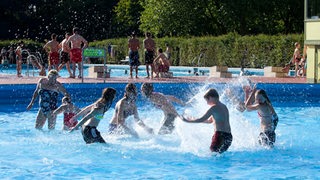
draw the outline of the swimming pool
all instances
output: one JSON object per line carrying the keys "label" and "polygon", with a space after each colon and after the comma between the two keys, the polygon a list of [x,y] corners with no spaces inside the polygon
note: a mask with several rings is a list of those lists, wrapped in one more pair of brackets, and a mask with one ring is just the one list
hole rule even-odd
{"label": "swimming pool", "polygon": [[[235,110],[224,95],[223,90],[227,87],[239,91],[239,83],[235,82],[226,84],[222,83],[215,84],[193,83],[154,83],[155,89],[166,94],[174,95],[184,100],[194,98],[194,107],[177,106],[179,114],[190,110],[196,117],[208,108],[201,96],[208,87],[215,87],[221,95],[221,100],[228,105],[230,113],[230,120],[234,141],[227,152],[219,156],[213,156],[208,149],[213,131],[212,125],[204,124],[189,124],[176,120],[176,129],[173,134],[161,136],[146,134],[140,127],[133,126],[142,138],[136,139],[124,136],[118,137],[107,134],[108,123],[113,114],[114,103],[111,110],[106,113],[98,128],[109,145],[96,144],[86,145],[83,141],[80,131],[69,133],[61,131],[62,121],[62,116],[58,116],[56,131],[48,131],[45,125],[43,132],[34,129],[37,106],[26,113],[25,108],[30,101],[35,85],[0,85],[0,147],[0,179],[103,179],[209,179],[315,179],[320,176],[320,157],[319,153],[320,143],[319,136],[320,98],[319,93],[320,85],[308,84],[258,84],[258,88],[265,89],[274,105],[280,119],[277,131],[277,140],[274,149],[266,149],[259,146],[257,142],[257,138],[259,131],[259,123],[256,112],[247,112],[241,113]],[[100,96],[101,90],[105,87],[113,87],[118,90],[116,101],[123,96],[125,83],[85,84],[65,84],[66,88],[71,94],[77,105],[81,107],[90,104]],[[138,108],[140,117],[150,126],[157,131],[160,126],[162,114],[139,95]],[[142,85],[137,83],[138,89]],[[131,117],[128,122],[132,123]]]}
{"label": "swimming pool", "polygon": [[[210,72],[210,68],[208,67],[195,67],[175,66],[171,66],[169,71],[173,72],[173,76],[177,77],[178,76],[209,76]],[[129,66],[127,65],[112,65],[108,64],[107,66],[111,73],[110,77],[120,77],[129,76]],[[0,74],[10,74],[15,75],[16,73],[16,69],[15,65],[4,66],[0,64]],[[264,76],[264,70],[262,69],[248,68],[244,69],[247,71],[248,75],[253,76]],[[30,76],[38,76],[39,72],[38,70],[33,70],[31,66],[28,68],[25,64],[23,67],[22,74],[25,75],[29,73]],[[238,77],[240,73],[240,68],[228,68],[228,72],[232,73],[232,77]],[[139,70],[138,74],[141,78],[146,76],[146,69],[144,65],[140,65],[138,69]],[[84,67],[84,75],[87,76],[89,75],[88,70],[89,66],[97,66],[97,64],[85,64]],[[60,76],[64,77],[68,77],[69,75],[65,67],[60,71]],[[294,71],[292,70],[291,69],[289,75],[292,76],[294,75]],[[98,65],[103,67],[103,64]],[[75,72],[78,73],[78,70]]]}
{"label": "swimming pool", "polygon": [[[189,67],[177,66],[173,66],[169,68],[172,73],[173,71],[173,76],[196,76],[194,75],[203,76],[208,76],[209,74],[209,69],[204,67],[198,68]],[[110,76],[113,77],[122,77],[129,76],[129,69],[130,69],[128,65],[113,65],[107,64],[107,66],[111,73]],[[0,74],[5,74],[16,75],[16,67],[14,64],[10,65],[2,66],[4,65],[0,64]],[[40,71],[36,69],[34,70],[31,66],[23,65],[22,73],[23,77],[29,74],[29,76],[38,76],[39,72]],[[146,74],[146,69],[144,65],[140,65],[138,69],[138,76],[140,77],[144,77],[148,74]],[[85,64],[84,67],[84,75],[85,77],[89,75],[89,73],[88,68],[92,66],[103,66],[103,64]],[[65,67],[58,73],[63,77],[69,77],[69,74]],[[76,69],[76,74],[78,74],[78,69]],[[135,72],[133,72],[133,75],[135,75]]]}

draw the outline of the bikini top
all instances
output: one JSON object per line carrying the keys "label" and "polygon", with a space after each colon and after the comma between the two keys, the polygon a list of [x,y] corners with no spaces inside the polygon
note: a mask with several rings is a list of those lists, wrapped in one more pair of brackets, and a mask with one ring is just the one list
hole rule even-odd
{"label": "bikini top", "polygon": [[[102,118],[103,120],[104,114],[111,106],[112,102],[109,102],[106,104],[105,105],[103,108],[103,113],[96,114],[94,117],[98,120],[100,121]],[[96,103],[96,107],[99,107],[98,103],[97,105]]]}

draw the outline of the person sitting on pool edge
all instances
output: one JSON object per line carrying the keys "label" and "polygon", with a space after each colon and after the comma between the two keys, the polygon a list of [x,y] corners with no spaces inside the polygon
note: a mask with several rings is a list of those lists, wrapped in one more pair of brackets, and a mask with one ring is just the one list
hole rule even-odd
{"label": "person sitting on pool edge", "polygon": [[[153,61],[152,68],[153,66],[153,71],[156,75],[155,78],[158,78],[159,77],[159,73],[164,72],[168,72],[170,67],[170,63],[166,56],[164,54],[162,49],[160,47],[158,50],[158,54],[156,58]],[[152,76],[150,77],[153,77],[153,73]]]}
{"label": "person sitting on pool edge", "polygon": [[103,119],[104,114],[111,106],[114,99],[116,95],[116,90],[112,88],[105,88],[102,93],[102,96],[94,103],[82,109],[77,115],[73,116],[71,120],[73,121],[80,117],[84,117],[78,122],[78,124],[69,131],[71,132],[79,128],[79,127],[83,127],[81,131],[83,136],[84,141],[88,144],[97,142],[100,143],[106,143],[97,129],[97,127],[102,119]]}
{"label": "person sitting on pool edge", "polygon": [[57,108],[58,95],[61,93],[65,96],[70,96],[64,87],[57,79],[59,76],[58,72],[55,70],[50,70],[47,77],[40,78],[38,82],[35,90],[32,97],[31,101],[27,107],[27,111],[31,109],[37,97],[40,96],[39,101],[39,109],[36,120],[35,128],[38,129],[42,129],[47,119],[48,119],[48,129],[51,129],[50,130],[55,128],[56,120],[56,116],[53,116],[52,112]]}
{"label": "person sitting on pool edge", "polygon": [[[261,131],[259,135],[259,144],[273,148],[276,138],[275,130],[277,126],[278,122],[278,117],[265,91],[261,89],[262,90],[256,90],[255,86],[251,93],[246,101],[245,106],[246,107],[248,111],[256,110],[258,111],[258,115],[260,119],[260,127]],[[253,97],[255,101],[252,101]]]}
{"label": "person sitting on pool edge", "polygon": [[215,132],[212,138],[212,142],[210,148],[212,152],[222,153],[226,151],[230,146],[232,142],[233,138],[231,133],[231,129],[229,121],[229,111],[225,104],[221,103],[219,99],[219,95],[217,91],[215,89],[211,88],[205,93],[204,98],[207,102],[207,104],[211,106],[207,111],[202,117],[197,119],[193,119],[186,117],[181,117],[182,120],[189,123],[214,123],[214,126]]}
{"label": "person sitting on pool edge", "polygon": [[138,124],[140,126],[145,129],[148,133],[153,134],[153,129],[146,126],[142,120],[140,119],[138,114],[136,102],[137,94],[137,90],[136,86],[132,83],[126,84],[124,97],[117,102],[115,107],[115,111],[113,116],[109,125],[109,134],[118,134],[127,133],[133,135],[134,137],[138,137],[138,134],[134,130],[129,128],[126,124],[125,121],[129,116],[133,115],[135,120]]}
{"label": "person sitting on pool edge", "polygon": [[71,118],[77,114],[80,110],[80,109],[71,102],[71,98],[69,97],[63,97],[62,99],[62,103],[53,113],[54,116],[56,116],[61,113],[64,113],[63,128],[63,130],[69,130],[75,126],[79,122],[76,120],[71,120]]}
{"label": "person sitting on pool edge", "polygon": [[186,104],[179,99],[173,96],[169,95],[165,95],[161,93],[157,92],[153,92],[154,89],[152,84],[150,83],[143,83],[141,87],[142,94],[158,108],[162,110],[165,116],[161,127],[158,133],[159,134],[166,134],[173,133],[171,132],[175,129],[174,122],[175,118],[179,115],[176,110],[172,103],[173,102],[180,103],[178,104],[184,105]]}

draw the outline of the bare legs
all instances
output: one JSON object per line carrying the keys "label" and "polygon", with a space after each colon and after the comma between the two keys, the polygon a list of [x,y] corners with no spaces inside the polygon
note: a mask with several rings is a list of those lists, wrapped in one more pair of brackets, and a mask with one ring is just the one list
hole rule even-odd
{"label": "bare legs", "polygon": [[52,112],[46,116],[41,110],[39,110],[37,115],[35,127],[37,129],[42,129],[45,123],[47,118],[48,118],[48,129],[51,130],[55,129],[56,120],[56,116],[52,116],[51,114]]}

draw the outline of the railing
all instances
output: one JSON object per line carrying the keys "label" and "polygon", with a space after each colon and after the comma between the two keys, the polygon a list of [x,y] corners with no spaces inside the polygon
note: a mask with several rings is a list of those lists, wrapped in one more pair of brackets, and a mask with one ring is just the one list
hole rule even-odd
{"label": "railing", "polygon": [[22,54],[25,53],[28,55],[26,59],[27,67],[26,76],[30,77],[30,73],[29,66],[32,65],[32,75],[35,76],[35,72],[38,70],[42,71],[41,70],[43,69],[42,64],[43,64],[43,60],[40,52],[36,51],[35,53],[31,53],[27,50],[22,50]]}

